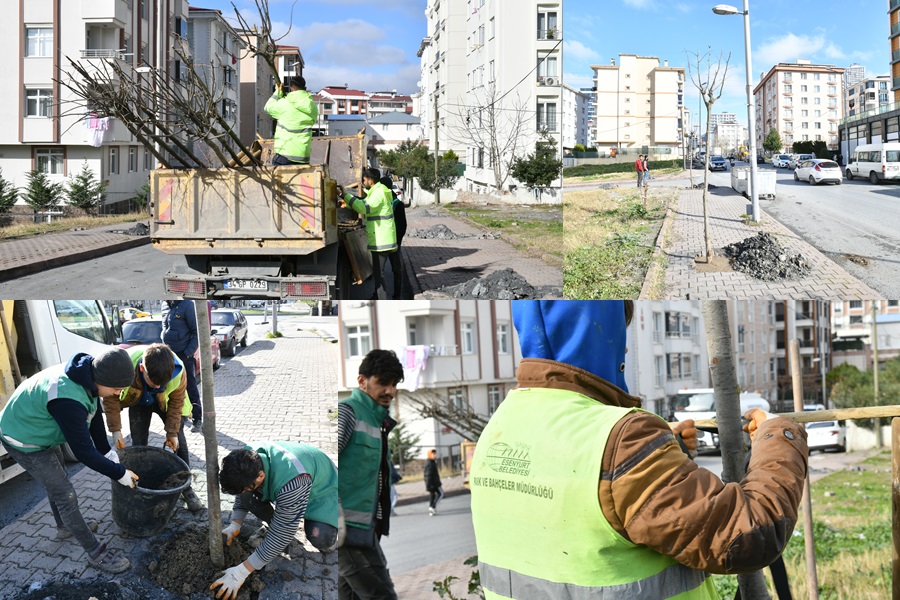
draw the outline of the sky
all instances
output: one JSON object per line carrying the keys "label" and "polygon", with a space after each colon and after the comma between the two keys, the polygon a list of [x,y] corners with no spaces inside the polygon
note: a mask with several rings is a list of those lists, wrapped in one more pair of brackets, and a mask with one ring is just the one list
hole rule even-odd
{"label": "sky", "polygon": [[[269,13],[276,35],[286,34],[279,44],[299,46],[305,62],[304,74],[308,89],[314,92],[329,85],[347,85],[351,88],[370,92],[396,90],[401,94],[415,94],[420,76],[420,60],[416,55],[422,38],[426,36],[425,0],[269,0]],[[192,0],[191,6],[221,10],[228,23],[238,28],[231,0]],[[234,4],[251,23],[260,21],[254,0],[234,0]]]}
{"label": "sky", "polygon": [[[721,98],[714,103],[713,112],[733,112],[745,126],[747,121],[746,82],[743,16],[716,16],[711,8],[724,0],[563,0],[564,81],[575,88],[592,86],[592,64],[608,64],[621,53],[656,57],[669,60],[669,66],[687,67],[689,61],[696,67],[696,54],[712,53],[714,60],[722,53],[724,59],[731,53],[728,74]],[[751,0],[749,5],[753,85],[759,84],[761,72],[767,72],[778,62],[795,62],[799,58],[808,59],[815,64],[833,64],[843,68],[855,62],[867,67],[867,77],[890,73],[889,27],[886,0]],[[686,106],[696,113],[699,99],[696,88],[689,81],[686,85]],[[729,4],[743,10],[743,0],[734,0]]]}

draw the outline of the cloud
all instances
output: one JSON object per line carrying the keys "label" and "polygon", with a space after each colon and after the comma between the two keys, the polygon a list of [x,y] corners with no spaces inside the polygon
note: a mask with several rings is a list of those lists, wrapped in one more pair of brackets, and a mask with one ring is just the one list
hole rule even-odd
{"label": "cloud", "polygon": [[332,85],[342,85],[347,84],[350,88],[364,90],[368,92],[391,90],[396,89],[400,94],[409,95],[418,92],[417,83],[420,77],[420,68],[418,64],[410,64],[399,67],[394,73],[379,73],[371,70],[357,69],[346,67],[324,67],[320,65],[313,65],[305,67],[304,72],[310,91],[317,91],[322,88]]}
{"label": "cloud", "polygon": [[640,9],[649,7],[653,4],[653,0],[624,0],[624,4]]}
{"label": "cloud", "polygon": [[[348,19],[346,20],[326,23],[322,22],[315,22],[303,27],[292,29],[290,36],[302,49],[311,48],[326,40],[330,41],[369,44],[382,41],[388,37],[385,30],[360,19]],[[284,24],[278,24],[283,29],[277,29],[273,25],[273,31],[285,31],[288,27]]]}
{"label": "cloud", "polygon": [[400,64],[406,62],[406,53],[403,49],[385,45],[373,45],[360,41],[346,42],[342,40],[328,40],[318,46],[306,56],[306,62],[315,64],[340,66],[347,65],[356,65],[362,67],[370,67],[384,65]]}
{"label": "cloud", "polygon": [[675,5],[675,9],[683,13],[688,13],[692,11],[694,7],[684,2],[680,2]]}
{"label": "cloud", "polygon": [[767,70],[779,62],[794,62],[799,58],[805,58],[815,61],[817,57],[830,60],[843,60],[847,57],[844,52],[824,35],[798,35],[791,33],[777,38],[770,38],[755,51],[753,57],[755,64],[759,64],[762,70]]}
{"label": "cloud", "polygon": [[578,75],[571,73],[564,73],[563,80],[565,84],[577,89],[584,87],[592,87],[594,84],[592,75],[588,74],[584,75]]}
{"label": "cloud", "polygon": [[586,46],[581,42],[574,40],[564,40],[564,54],[569,57],[579,60],[588,61],[595,61],[600,59],[600,54],[593,49]]}

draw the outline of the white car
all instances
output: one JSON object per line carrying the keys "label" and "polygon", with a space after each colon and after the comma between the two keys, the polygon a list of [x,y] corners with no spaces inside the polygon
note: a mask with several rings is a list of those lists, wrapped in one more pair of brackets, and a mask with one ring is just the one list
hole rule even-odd
{"label": "white car", "polygon": [[791,156],[787,154],[778,154],[773,156],[772,163],[774,167],[779,168],[788,168],[791,160]]}
{"label": "white car", "polygon": [[843,421],[824,421],[820,422],[808,423],[806,426],[808,446],[810,450],[819,450],[834,449],[840,452],[845,451],[846,445],[846,429]]}
{"label": "white car", "polygon": [[820,183],[833,183],[840,185],[843,179],[843,174],[839,165],[835,162],[831,160],[821,159],[810,159],[800,162],[794,171],[794,181],[807,181],[812,185],[816,185]]}

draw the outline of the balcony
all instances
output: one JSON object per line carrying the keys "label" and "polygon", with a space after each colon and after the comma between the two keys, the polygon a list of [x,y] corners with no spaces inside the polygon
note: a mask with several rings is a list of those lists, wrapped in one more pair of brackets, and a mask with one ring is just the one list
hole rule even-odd
{"label": "balcony", "polygon": [[537,40],[558,40],[562,39],[562,34],[560,28],[549,28],[547,29],[538,29],[537,34]]}
{"label": "balcony", "polygon": [[123,52],[113,49],[84,49],[80,51],[81,59],[111,59],[126,60]]}
{"label": "balcony", "polygon": [[545,86],[554,87],[560,85],[560,78],[557,76],[550,75],[552,76],[537,75],[537,86]]}
{"label": "balcony", "polygon": [[900,7],[900,0],[891,0],[890,5],[890,11],[892,11]]}
{"label": "balcony", "polygon": [[894,63],[900,61],[900,50],[893,50],[892,53],[892,63]]}
{"label": "balcony", "polygon": [[891,37],[893,37],[899,34],[900,34],[900,22],[891,25]]}
{"label": "balcony", "polygon": [[128,24],[128,8],[125,0],[82,0],[82,19],[88,23],[107,25],[116,28],[125,28]]}

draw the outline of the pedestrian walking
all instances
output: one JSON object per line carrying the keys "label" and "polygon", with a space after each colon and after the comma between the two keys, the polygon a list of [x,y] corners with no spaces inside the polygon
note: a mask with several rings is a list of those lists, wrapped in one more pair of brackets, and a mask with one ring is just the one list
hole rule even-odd
{"label": "pedestrian walking", "polygon": [[429,512],[430,516],[434,516],[437,512],[437,505],[444,496],[438,466],[436,460],[437,454],[435,448],[428,451],[428,456],[424,468],[424,475],[426,490],[430,493],[429,508]]}
{"label": "pedestrian walking", "polygon": [[588,597],[673,598],[718,599],[710,573],[746,573],[756,571],[778,559],[792,536],[807,469],[808,448],[803,427],[755,408],[745,415],[754,448],[744,480],[725,484],[712,472],[698,467],[679,447],[678,435],[688,449],[697,448],[697,430],[689,419],[672,428],[656,414],[640,410],[640,398],[628,394],[625,382],[626,328],[634,312],[631,301],[513,301],[512,311],[523,357],[517,372],[518,383],[494,413],[478,440],[471,472],[471,506],[481,580],[487,600],[537,598]]}
{"label": "pedestrian walking", "polygon": [[67,443],[78,461],[87,467],[127,487],[134,488],[138,479],[137,475],[120,464],[116,453],[110,446],[106,437],[100,402],[101,397],[117,395],[132,382],[135,370],[126,350],[115,348],[95,357],[85,353],[76,353],[67,363],[49,367],[30,377],[18,386],[0,413],[0,441],[11,457],[47,490],[50,508],[56,524],[58,541],[73,538],[85,551],[88,563],[93,567],[112,573],[122,573],[130,567],[130,561],[118,550],[110,548],[94,536],[98,523],[86,523],[79,507],[76,491],[68,476],[61,446]]}
{"label": "pedestrian walking", "polygon": [[643,174],[643,185],[645,188],[648,187],[650,178],[651,178],[650,172],[649,161],[648,162],[649,155],[645,155],[642,160]]}
{"label": "pedestrian walking", "polygon": [[274,139],[274,154],[272,164],[276,166],[289,165],[309,165],[311,150],[312,128],[318,117],[317,106],[311,95],[306,89],[305,79],[301,76],[289,77],[290,93],[285,94],[281,83],[276,84],[276,90],[264,106],[267,113],[277,121]]}
{"label": "pedestrian walking", "polygon": [[396,516],[395,507],[399,498],[399,494],[396,486],[403,478],[392,461],[390,465],[391,487],[390,501],[391,515]]}
{"label": "pedestrian walking", "polygon": [[340,474],[339,483],[339,497],[346,525],[342,545],[339,551],[338,596],[339,600],[396,600],[397,596],[380,543],[381,537],[390,533],[390,490],[392,486],[389,464],[388,435],[397,423],[389,414],[389,408],[396,393],[396,385],[403,380],[403,368],[394,351],[374,349],[365,356],[359,367],[358,385],[349,398],[338,403],[338,434]]}
{"label": "pedestrian walking", "polygon": [[639,189],[643,186],[644,166],[643,159],[643,155],[639,155],[635,163],[635,169],[637,176],[637,186]]}
{"label": "pedestrian walking", "polygon": [[187,300],[166,300],[166,306],[168,310],[163,312],[162,331],[163,341],[176,355],[182,363],[187,380],[186,385],[186,391],[191,404],[192,432],[197,433],[202,433],[202,406],[196,376],[196,367],[194,355],[199,346],[199,342],[195,312],[193,301]]}

